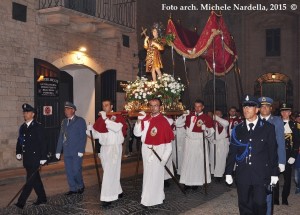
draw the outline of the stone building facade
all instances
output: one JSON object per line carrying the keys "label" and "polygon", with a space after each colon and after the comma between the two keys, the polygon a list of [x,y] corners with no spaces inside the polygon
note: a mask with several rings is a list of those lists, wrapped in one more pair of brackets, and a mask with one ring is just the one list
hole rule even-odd
{"label": "stone building facade", "polygon": [[[137,42],[135,28],[131,28],[110,22],[105,22],[105,20],[62,7],[58,7],[41,9],[41,3],[57,1],[17,0],[10,0],[6,1],[0,1],[0,16],[1,20],[0,27],[0,41],[2,53],[0,60],[0,161],[0,169],[11,168],[23,165],[15,159],[15,150],[19,127],[23,122],[21,105],[24,103],[34,104],[34,58],[45,60],[60,69],[66,71],[74,77],[74,83],[81,83],[77,90],[74,89],[74,102],[77,103],[78,115],[84,116],[87,122],[94,122],[95,102],[91,99],[95,92],[94,87],[89,96],[82,94],[78,98],[75,92],[81,93],[82,89],[91,85],[94,86],[94,76],[108,70],[113,69],[117,71],[117,80],[133,80],[135,76],[133,72],[137,64],[137,58],[133,56],[137,49]],[[26,21],[18,21],[12,18],[13,7],[13,3],[17,3],[27,7],[26,10],[27,14]],[[124,93],[117,93],[117,109],[120,109],[124,103]],[[129,37],[129,47],[123,46],[123,34]],[[78,53],[78,49],[82,46],[86,47],[87,51],[83,53]],[[59,1],[57,2],[63,3],[69,1]],[[90,76],[90,80],[85,78]],[[78,54],[81,55],[79,60]]]}

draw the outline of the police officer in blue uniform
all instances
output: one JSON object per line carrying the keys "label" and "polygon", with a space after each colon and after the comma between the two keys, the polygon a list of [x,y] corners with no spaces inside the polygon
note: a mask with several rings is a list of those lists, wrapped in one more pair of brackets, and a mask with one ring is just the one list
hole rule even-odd
{"label": "police officer in blue uniform", "polygon": [[61,124],[61,128],[57,145],[56,154],[56,158],[60,159],[62,148],[64,155],[64,161],[67,178],[69,187],[69,191],[64,195],[82,194],[85,190],[82,174],[82,169],[83,153],[85,152],[86,138],[86,124],[85,120],[81,117],[75,115],[76,107],[73,103],[69,102],[65,102],[64,108],[64,112],[66,117]]}
{"label": "police officer in blue uniform", "polygon": [[[297,126],[296,122],[290,119],[291,113],[291,106],[285,103],[283,103],[280,109],[281,114],[284,125],[285,143],[286,158],[286,162],[285,171],[283,172],[284,178],[284,183],[282,193],[282,204],[284,205],[288,205],[288,197],[290,193],[291,185],[291,183],[292,167],[297,157],[299,149],[300,135],[300,131],[297,127]],[[277,186],[275,190],[274,201],[278,202],[279,204],[279,186]]]}
{"label": "police officer in blue uniform", "polygon": [[40,165],[44,165],[47,160],[47,146],[44,140],[44,127],[39,123],[35,119],[35,109],[31,105],[27,104],[22,105],[24,120],[26,121],[19,127],[19,136],[17,141],[16,150],[16,158],[19,160],[23,159],[23,165],[26,170],[26,183],[17,203],[15,205],[19,208],[23,209],[30,194],[33,188],[37,196],[37,200],[32,204],[37,205],[43,204],[47,202],[47,200],[43,184],[39,173]]}
{"label": "police officer in blue uniform", "polygon": [[[278,163],[279,171],[284,173],[286,161],[285,145],[284,134],[284,125],[282,119],[278,116],[274,116],[271,114],[272,110],[273,99],[266,97],[262,96],[257,100],[259,101],[261,106],[260,111],[260,118],[267,121],[275,126],[275,130],[277,145]],[[271,215],[272,194],[267,195],[267,202],[268,206],[267,215]],[[278,205],[279,203],[275,198],[274,200],[274,204]]]}
{"label": "police officer in blue uniform", "polygon": [[277,146],[275,136],[275,129],[273,125],[260,119],[257,114],[259,110],[259,103],[257,99],[247,94],[242,104],[245,121],[234,127],[231,138],[229,153],[227,159],[225,173],[226,177],[226,181],[229,185],[233,183],[232,175],[235,163],[236,165],[236,183],[238,195],[238,202],[240,214],[245,214],[265,215],[267,210],[266,197],[266,187],[271,184],[276,184],[278,181],[278,167]]}

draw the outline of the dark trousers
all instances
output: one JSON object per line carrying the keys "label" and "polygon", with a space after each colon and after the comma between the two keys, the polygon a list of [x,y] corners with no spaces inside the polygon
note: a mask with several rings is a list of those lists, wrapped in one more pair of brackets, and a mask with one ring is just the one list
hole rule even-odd
{"label": "dark trousers", "polygon": [[129,152],[132,152],[133,150],[133,144],[135,138],[136,140],[136,148],[138,152],[140,150],[141,138],[142,137],[137,137],[133,135],[130,137],[129,146]]}
{"label": "dark trousers", "polygon": [[238,202],[240,214],[243,215],[266,215],[267,210],[266,197],[266,193],[265,186],[263,185],[251,185],[239,184],[237,183]]}
{"label": "dark trousers", "polygon": [[18,202],[19,204],[24,206],[25,205],[28,198],[32,191],[33,188],[38,198],[38,200],[43,202],[47,201],[47,200],[44,188],[39,172],[38,167],[32,168],[34,167],[27,167],[26,170],[27,175],[26,178],[26,184],[18,200]]}
{"label": "dark trousers", "polygon": [[[282,201],[287,201],[288,197],[290,193],[291,185],[292,165],[287,163],[286,163],[285,167],[285,171],[283,172],[284,178],[284,183],[282,193]],[[274,201],[279,201],[279,183],[277,183],[274,192],[275,192]]]}

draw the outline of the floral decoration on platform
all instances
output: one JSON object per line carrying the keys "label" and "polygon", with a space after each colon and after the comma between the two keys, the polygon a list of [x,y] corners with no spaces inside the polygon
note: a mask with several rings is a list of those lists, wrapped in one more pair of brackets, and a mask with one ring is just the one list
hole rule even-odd
{"label": "floral decoration on platform", "polygon": [[124,85],[124,90],[126,93],[126,99],[127,103],[124,108],[128,111],[148,110],[147,102],[151,99],[157,97],[161,99],[163,103],[163,107],[165,111],[169,111],[184,110],[183,104],[179,101],[182,93],[184,90],[185,86],[180,82],[180,78],[175,79],[174,77],[168,74],[163,74],[162,77],[158,77],[158,81],[149,81],[146,77],[139,78],[133,82],[128,81],[128,85]]}

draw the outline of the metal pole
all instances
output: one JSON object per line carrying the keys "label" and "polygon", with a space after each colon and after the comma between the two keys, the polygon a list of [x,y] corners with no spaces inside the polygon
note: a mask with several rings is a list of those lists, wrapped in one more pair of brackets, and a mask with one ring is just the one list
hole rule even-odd
{"label": "metal pole", "polygon": [[[205,182],[204,187],[205,193],[207,196],[207,179],[206,164],[206,151],[205,136],[205,130],[207,129],[204,129],[203,134],[203,148],[204,152],[203,150],[204,158],[204,170]],[[206,125],[204,124],[203,124],[204,126]]]}
{"label": "metal pole", "polygon": [[100,177],[98,164],[97,162],[95,146],[93,135],[92,130],[90,130],[91,142],[92,142],[93,154],[95,166],[97,177],[98,182],[99,192],[101,191],[101,181]]}
{"label": "metal pole", "polygon": [[[185,191],[181,186],[177,179],[171,172],[167,166],[165,165],[164,167],[165,169],[172,178],[176,185],[177,185],[184,195],[186,195],[186,192]],[[152,150],[152,151],[158,159],[159,161],[163,161],[162,160],[154,149],[153,146],[151,147],[147,147]]]}

